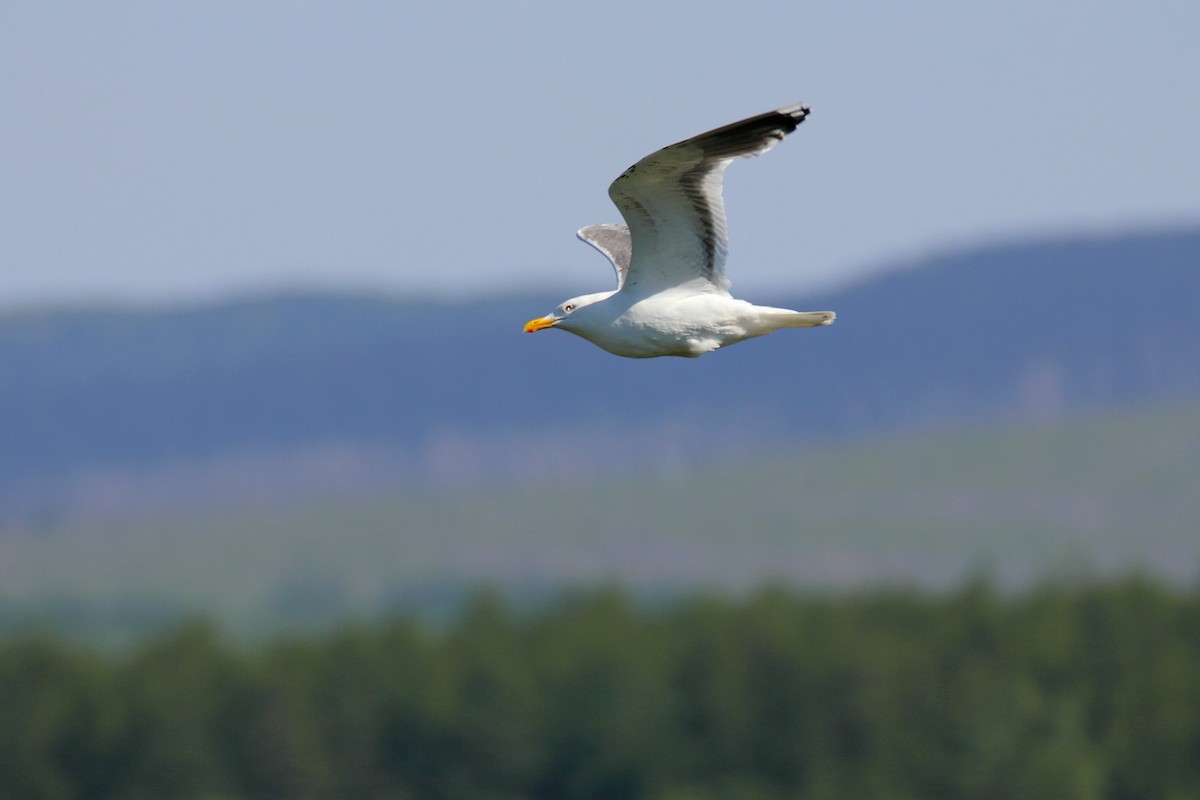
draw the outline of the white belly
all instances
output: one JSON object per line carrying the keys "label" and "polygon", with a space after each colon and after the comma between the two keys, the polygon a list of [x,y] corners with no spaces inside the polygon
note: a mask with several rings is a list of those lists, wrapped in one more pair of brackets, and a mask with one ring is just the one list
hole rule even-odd
{"label": "white belly", "polygon": [[617,312],[608,324],[578,333],[609,352],[626,357],[645,358],[664,356],[694,357],[766,332],[758,329],[756,308],[748,303],[725,295],[713,294],[692,295],[677,298],[657,296],[643,300],[624,309],[614,308]]}

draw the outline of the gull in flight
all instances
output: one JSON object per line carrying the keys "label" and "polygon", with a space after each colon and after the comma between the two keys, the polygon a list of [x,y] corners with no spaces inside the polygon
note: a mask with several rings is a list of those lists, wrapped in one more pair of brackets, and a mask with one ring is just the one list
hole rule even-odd
{"label": "gull in flight", "polygon": [[634,358],[666,356],[696,357],[722,347],[782,329],[830,325],[837,315],[832,311],[805,312],[755,305],[731,296],[724,273],[727,241],[722,185],[724,170],[735,158],[752,157],[769,150],[808,117],[809,107],[798,105],[755,116],[670,145],[638,161],[613,181],[608,193],[627,224],[594,224],[578,231],[578,237],[605,255],[616,269],[617,290],[582,295],[563,302],[551,314],[528,321],[525,333],[554,327],[571,332],[614,354]]}

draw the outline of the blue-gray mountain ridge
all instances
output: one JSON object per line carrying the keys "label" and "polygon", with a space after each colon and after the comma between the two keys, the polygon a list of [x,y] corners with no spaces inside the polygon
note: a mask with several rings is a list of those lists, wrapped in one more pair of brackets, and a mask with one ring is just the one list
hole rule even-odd
{"label": "blue-gray mountain ridge", "polygon": [[[546,305],[549,296],[510,296],[458,304],[343,295],[287,295],[164,310],[99,309],[10,312],[0,322],[0,519],[85,508],[178,502],[221,502],[247,495],[281,498],[318,491],[372,491],[392,486],[474,480],[503,481],[688,461],[729,453],[849,439],[871,434],[1026,418],[1038,419],[1200,397],[1200,230],[1041,241],[982,248],[928,259],[801,303],[837,310],[837,325],[801,336],[778,335],[699,361],[617,359],[566,336],[523,337],[520,323]],[[788,306],[790,297],[754,298]]]}

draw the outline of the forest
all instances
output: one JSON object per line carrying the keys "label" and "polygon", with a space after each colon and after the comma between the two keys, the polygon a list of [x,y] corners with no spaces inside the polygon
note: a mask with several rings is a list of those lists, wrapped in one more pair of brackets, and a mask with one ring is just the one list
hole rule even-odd
{"label": "forest", "polygon": [[401,616],[255,640],[235,639],[202,619],[148,635],[132,647],[105,648],[47,633],[9,634],[0,645],[0,798],[510,798],[686,800],[820,798],[1139,799],[1200,797],[1200,590],[1129,579],[1049,583],[1014,595],[979,579],[946,594],[884,588],[852,594],[803,594],[775,586],[742,596],[704,596],[649,603],[615,588],[574,594],[532,609],[516,607],[497,593],[479,593],[448,622]]}

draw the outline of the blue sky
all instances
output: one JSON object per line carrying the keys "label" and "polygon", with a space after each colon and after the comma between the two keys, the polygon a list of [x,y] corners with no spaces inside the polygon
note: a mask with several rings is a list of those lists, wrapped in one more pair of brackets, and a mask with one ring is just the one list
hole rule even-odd
{"label": "blue sky", "polygon": [[772,291],[820,286],[944,250],[1026,235],[1114,231],[1200,222],[1200,3],[1158,0],[1143,3],[1022,0],[1003,2],[622,2],[584,4],[541,2],[483,4],[215,2],[5,3],[0,9],[0,306],[89,301],[177,302],[277,288],[334,287],[470,297],[535,288],[575,293],[608,288],[612,272],[573,232],[588,223],[619,220],[605,193],[608,183],[630,163],[663,145],[738,118],[803,100],[813,116],[784,144],[761,159],[733,165],[726,179],[732,249],[728,268],[736,289],[762,300]]}

